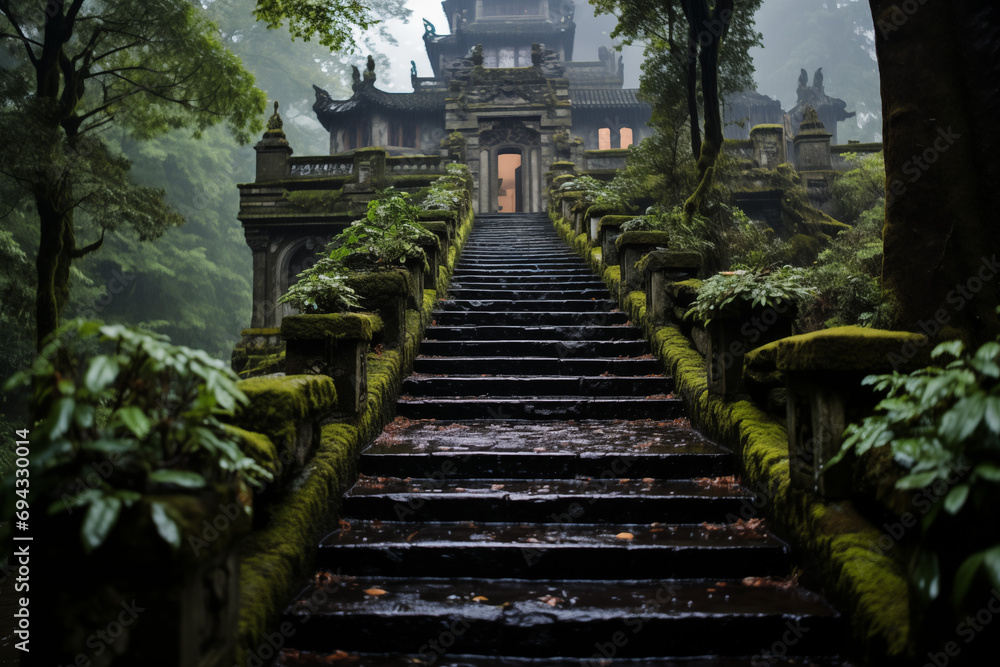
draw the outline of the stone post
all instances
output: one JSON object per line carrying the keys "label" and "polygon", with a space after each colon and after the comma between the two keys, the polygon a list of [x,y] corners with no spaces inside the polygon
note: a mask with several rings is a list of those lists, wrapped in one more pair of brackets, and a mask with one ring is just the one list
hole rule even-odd
{"label": "stone post", "polygon": [[[927,363],[930,344],[924,335],[914,333],[878,330],[847,326],[786,338],[775,343],[777,369],[784,374],[787,388],[787,425],[791,483],[799,488],[810,490],[830,499],[848,497],[850,493],[851,468],[847,461],[827,470],[828,461],[841,449],[846,424],[859,421],[872,412],[878,399],[870,388],[861,384],[865,376],[876,373],[906,372]],[[908,349],[915,353],[906,362],[906,368],[894,367],[894,359],[906,359]]]}
{"label": "stone post", "polygon": [[635,264],[644,256],[652,251],[666,247],[669,242],[670,236],[667,232],[648,231],[623,232],[615,241],[620,266],[621,290],[621,299],[625,298],[629,292],[640,290],[643,286],[643,276],[641,271],[636,269]]}
{"label": "stone post", "polygon": [[784,136],[784,126],[780,124],[764,124],[753,127],[750,132],[750,138],[753,143],[753,161],[758,168],[772,169],[787,161]]}
{"label": "stone post", "polygon": [[362,307],[379,315],[383,324],[381,341],[387,347],[397,347],[405,340],[406,330],[406,307],[410,286],[409,273],[404,269],[390,270],[351,274],[345,283],[360,297]]}
{"label": "stone post", "polygon": [[366,313],[346,313],[287,316],[282,320],[281,335],[286,342],[286,370],[289,375],[309,374],[314,375],[326,375],[332,378],[336,388],[337,414],[349,416],[354,415],[364,408],[367,401],[367,353],[374,334],[382,329],[382,321],[378,316]]}
{"label": "stone post", "polygon": [[646,295],[646,309],[647,323],[653,327],[669,324],[675,303],[667,289],[670,284],[695,278],[701,267],[702,259],[698,253],[663,250],[656,250],[647,255],[643,263],[644,287]]}
{"label": "stone post", "polygon": [[257,155],[255,182],[259,182],[285,179],[288,175],[288,159],[293,152],[282,129],[282,120],[278,112],[278,103],[277,100],[274,104],[274,113],[268,121],[267,128],[262,138],[254,147]]}

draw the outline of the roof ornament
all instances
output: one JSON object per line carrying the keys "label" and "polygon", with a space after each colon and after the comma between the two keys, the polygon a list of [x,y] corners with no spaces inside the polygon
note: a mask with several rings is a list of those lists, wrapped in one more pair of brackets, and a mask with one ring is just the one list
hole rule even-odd
{"label": "roof ornament", "polygon": [[366,70],[364,73],[364,79],[365,83],[372,85],[376,82],[375,64],[375,60],[370,54],[367,59],[367,65]]}
{"label": "roof ornament", "polygon": [[431,40],[437,37],[436,30],[435,26],[431,22],[426,19],[422,19],[425,31],[423,37],[424,40]]}
{"label": "roof ornament", "polygon": [[472,50],[472,57],[473,65],[477,67],[482,67],[484,63],[484,59],[483,44],[477,44]]}
{"label": "roof ornament", "polygon": [[352,90],[356,91],[362,86],[361,79],[361,74],[357,66],[353,65],[351,66],[352,72]]}
{"label": "roof ornament", "polygon": [[411,74],[411,78],[413,78],[417,77],[417,68],[416,64],[414,60],[409,61],[411,65],[410,74]]}
{"label": "roof ornament", "polygon": [[283,126],[283,121],[278,111],[279,105],[278,101],[275,99],[274,106],[274,112],[267,122],[267,130],[270,131],[282,130]]}

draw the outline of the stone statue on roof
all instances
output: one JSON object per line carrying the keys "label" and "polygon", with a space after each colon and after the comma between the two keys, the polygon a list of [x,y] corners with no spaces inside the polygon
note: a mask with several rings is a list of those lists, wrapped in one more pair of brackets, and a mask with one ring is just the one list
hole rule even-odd
{"label": "stone statue on roof", "polygon": [[274,112],[267,122],[267,130],[271,131],[283,129],[283,122],[278,111],[279,105],[278,101],[274,100]]}
{"label": "stone statue on roof", "polygon": [[429,40],[433,39],[437,36],[435,26],[431,22],[426,19],[422,19],[425,31],[423,37],[424,40]]}
{"label": "stone statue on roof", "polygon": [[411,65],[410,74],[411,74],[411,78],[413,78],[417,77],[417,67],[414,60],[409,61]]}
{"label": "stone statue on roof", "polygon": [[822,67],[819,67],[814,74],[813,83],[813,88],[817,89],[822,92],[823,90],[823,82],[824,78],[823,76]]}
{"label": "stone statue on roof", "polygon": [[374,84],[376,80],[375,65],[375,60],[370,54],[367,59],[367,65],[366,70],[364,73],[364,81],[369,84]]}

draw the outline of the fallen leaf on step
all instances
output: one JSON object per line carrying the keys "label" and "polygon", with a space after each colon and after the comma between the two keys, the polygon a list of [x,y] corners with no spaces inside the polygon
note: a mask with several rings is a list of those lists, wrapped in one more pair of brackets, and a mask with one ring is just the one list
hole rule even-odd
{"label": "fallen leaf on step", "polygon": [[625,540],[632,540],[635,536],[631,533],[626,532],[622,532],[614,536],[618,539]]}
{"label": "fallen leaf on step", "polygon": [[495,490],[494,491],[503,489],[505,485],[503,484],[494,484],[491,486],[491,490]]}
{"label": "fallen leaf on step", "polygon": [[539,600],[553,607],[557,605],[558,603],[563,601],[563,599],[555,597],[550,595],[547,595],[539,598]]}
{"label": "fallen leaf on step", "polygon": [[349,532],[351,529],[351,525],[347,520],[340,519],[339,522],[340,529],[344,532]]}
{"label": "fallen leaf on step", "polygon": [[409,542],[421,531],[417,530],[407,536],[407,542]]}
{"label": "fallen leaf on step", "polygon": [[642,479],[642,482],[646,484],[652,484],[656,481],[655,480],[654,478],[647,477]]}
{"label": "fallen leaf on step", "polygon": [[476,596],[472,598],[473,601],[482,602],[488,601],[488,598],[480,595],[481,596]]}
{"label": "fallen leaf on step", "polygon": [[371,596],[380,596],[388,593],[383,589],[375,588],[364,589],[364,593]]}

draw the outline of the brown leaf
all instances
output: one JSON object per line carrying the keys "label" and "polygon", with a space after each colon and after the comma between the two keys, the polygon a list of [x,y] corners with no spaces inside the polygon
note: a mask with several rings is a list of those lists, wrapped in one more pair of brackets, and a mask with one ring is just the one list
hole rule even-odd
{"label": "brown leaf", "polygon": [[631,533],[625,532],[621,532],[614,536],[618,539],[625,540],[632,540],[635,536]]}
{"label": "brown leaf", "polygon": [[371,596],[379,596],[387,594],[386,590],[379,588],[372,588],[366,589],[365,588],[364,593]]}
{"label": "brown leaf", "polygon": [[417,530],[410,534],[406,538],[408,542],[411,542],[414,537],[421,531]]}
{"label": "brown leaf", "polygon": [[340,519],[339,522],[340,529],[344,532],[349,532],[351,529],[351,524],[347,521],[343,519]]}
{"label": "brown leaf", "polygon": [[488,601],[488,598],[480,595],[481,596],[476,596],[471,599],[474,601],[480,602],[484,602]]}
{"label": "brown leaf", "polygon": [[538,599],[550,606],[555,607],[558,603],[563,601],[563,599],[555,597],[550,595],[546,595]]}

